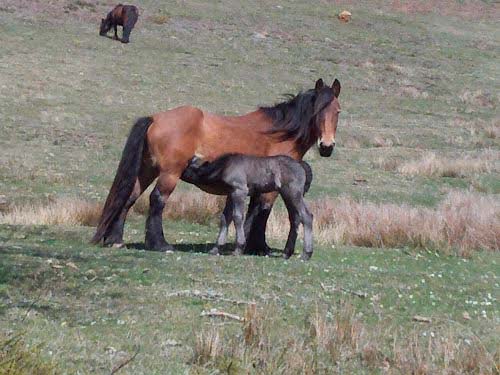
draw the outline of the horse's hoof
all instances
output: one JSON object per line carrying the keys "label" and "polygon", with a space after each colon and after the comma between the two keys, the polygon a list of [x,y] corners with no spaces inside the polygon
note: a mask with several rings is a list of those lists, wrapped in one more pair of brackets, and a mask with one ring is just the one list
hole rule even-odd
{"label": "horse's hoof", "polygon": [[310,259],[312,255],[312,253],[302,253],[301,258],[301,260],[306,261],[310,260]]}
{"label": "horse's hoof", "polygon": [[125,244],[123,243],[115,243],[111,246],[114,248],[125,248]]}
{"label": "horse's hoof", "polygon": [[208,253],[211,255],[220,255],[219,250],[217,247],[215,247],[211,249]]}
{"label": "horse's hoof", "polygon": [[174,247],[166,242],[162,243],[153,244],[146,242],[145,245],[145,247],[147,250],[160,252],[172,252],[174,251]]}
{"label": "horse's hoof", "polygon": [[286,260],[290,258],[292,254],[287,253],[283,253],[282,257]]}
{"label": "horse's hoof", "polygon": [[129,41],[127,40],[121,40],[121,42],[125,44],[129,43]]}

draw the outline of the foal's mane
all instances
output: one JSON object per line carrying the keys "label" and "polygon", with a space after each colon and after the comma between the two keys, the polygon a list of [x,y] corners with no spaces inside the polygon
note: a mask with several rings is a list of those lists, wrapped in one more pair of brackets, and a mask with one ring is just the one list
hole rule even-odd
{"label": "foal's mane", "polygon": [[264,113],[272,119],[272,126],[268,133],[273,134],[278,134],[281,140],[294,139],[300,148],[306,150],[316,141],[320,134],[319,121],[318,123],[317,118],[333,99],[334,95],[333,91],[330,87],[325,87],[318,91],[315,89],[311,89],[296,95],[289,94],[285,95],[286,100],[273,106],[263,106],[258,108]]}

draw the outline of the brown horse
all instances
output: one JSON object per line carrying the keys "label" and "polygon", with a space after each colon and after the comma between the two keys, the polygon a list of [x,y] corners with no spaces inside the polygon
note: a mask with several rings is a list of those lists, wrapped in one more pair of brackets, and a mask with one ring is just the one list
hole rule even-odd
{"label": "brown horse", "polygon": [[139,13],[137,7],[130,5],[126,5],[118,4],[113,10],[108,13],[106,18],[101,20],[100,30],[99,34],[102,36],[106,35],[113,26],[114,30],[114,38],[118,40],[117,26],[123,26],[123,33],[121,41],[123,43],[129,43],[129,38],[130,34],[136,23],[138,19]]}
{"label": "brown horse", "polygon": [[[291,97],[286,101],[270,107],[261,107],[256,111],[240,116],[222,116],[206,112],[194,107],[184,106],[139,119],[132,128],[126,143],[116,175],[105,203],[97,229],[91,242],[109,245],[122,245],[123,229],[127,212],[146,188],[158,177],[157,183],[150,196],[150,209],[146,224],[145,244],[148,249],[162,251],[174,249],[165,241],[162,225],[162,214],[165,204],[189,162],[195,155],[209,161],[229,152],[259,156],[287,155],[299,161],[317,141],[320,156],[328,157],[332,154],[335,144],[335,137],[340,110],[339,97],[341,86],[336,78],[331,87],[325,85],[320,78],[316,83],[315,88]],[[277,196],[276,191],[251,198],[245,225],[247,244],[246,252],[258,250],[268,252],[268,248],[265,242],[265,228],[270,211]],[[218,193],[208,186],[198,186],[204,191]]]}

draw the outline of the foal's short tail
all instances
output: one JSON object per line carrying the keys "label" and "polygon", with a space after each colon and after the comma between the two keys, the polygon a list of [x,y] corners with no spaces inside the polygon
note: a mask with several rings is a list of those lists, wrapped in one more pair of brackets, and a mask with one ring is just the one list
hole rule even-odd
{"label": "foal's short tail", "polygon": [[304,161],[300,161],[301,165],[305,171],[306,175],[306,181],[304,187],[304,195],[309,191],[312,181],[313,177],[313,173],[311,168],[309,164],[308,163]]}
{"label": "foal's short tail", "polygon": [[153,120],[150,116],[138,119],[132,128],[126,142],[118,168],[103,209],[95,234],[90,243],[97,244],[102,240],[110,227],[118,217],[122,211],[134,188],[135,183],[140,171],[145,141],[146,133]]}

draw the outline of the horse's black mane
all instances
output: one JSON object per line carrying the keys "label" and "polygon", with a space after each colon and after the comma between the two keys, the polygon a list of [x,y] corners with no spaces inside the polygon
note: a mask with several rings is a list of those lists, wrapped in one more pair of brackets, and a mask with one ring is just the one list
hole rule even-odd
{"label": "horse's black mane", "polygon": [[282,140],[294,139],[300,148],[306,150],[316,141],[320,134],[319,122],[316,119],[334,98],[334,92],[330,87],[325,87],[320,90],[312,89],[295,95],[287,94],[288,100],[269,107],[265,106],[258,108],[273,120],[272,128],[268,132],[272,134],[278,134]]}

